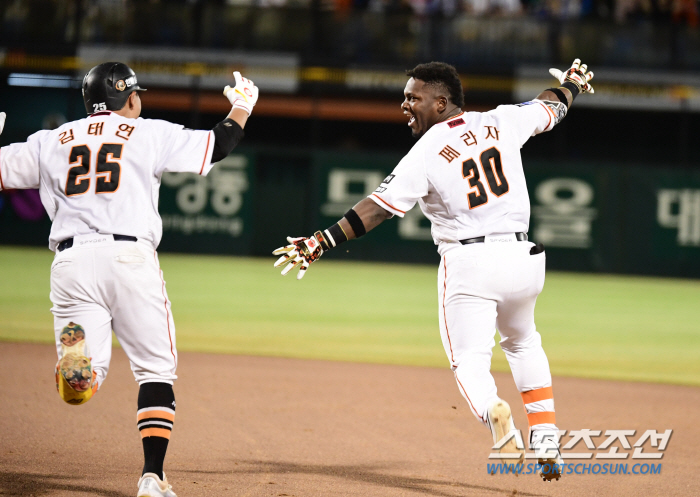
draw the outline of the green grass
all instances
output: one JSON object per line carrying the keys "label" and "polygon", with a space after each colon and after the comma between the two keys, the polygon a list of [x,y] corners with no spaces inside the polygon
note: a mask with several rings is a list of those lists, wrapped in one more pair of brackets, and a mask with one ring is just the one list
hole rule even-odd
{"label": "green grass", "polygon": [[[172,255],[160,255],[176,322],[178,346],[180,350],[448,367],[439,337],[436,280],[436,267],[389,264],[322,261],[300,282],[292,275],[282,278],[269,259]],[[585,377],[700,385],[700,281],[550,272],[537,306],[536,321],[554,374]],[[52,254],[45,249],[0,248],[0,292],[1,340],[49,342],[53,340],[49,295],[49,271]],[[494,370],[509,370],[503,354],[497,346],[494,355]]]}

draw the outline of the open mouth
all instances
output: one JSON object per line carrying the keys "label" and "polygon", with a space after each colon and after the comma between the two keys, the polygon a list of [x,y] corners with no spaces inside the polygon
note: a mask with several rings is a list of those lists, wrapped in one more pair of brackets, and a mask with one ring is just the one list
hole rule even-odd
{"label": "open mouth", "polygon": [[415,121],[415,116],[412,116],[411,114],[408,124],[409,128]]}

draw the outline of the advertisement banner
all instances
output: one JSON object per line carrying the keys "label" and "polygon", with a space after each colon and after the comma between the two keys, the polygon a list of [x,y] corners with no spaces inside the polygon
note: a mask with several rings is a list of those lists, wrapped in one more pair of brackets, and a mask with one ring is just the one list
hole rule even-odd
{"label": "advertisement banner", "polygon": [[592,271],[608,271],[612,269],[607,258],[603,255],[606,251],[607,237],[605,230],[611,220],[608,216],[606,181],[609,171],[588,167],[554,167],[550,164],[526,164],[525,168],[531,207],[529,238],[533,242],[545,244],[548,267],[569,270]]}
{"label": "advertisement banner", "polygon": [[700,172],[680,170],[671,171],[660,168],[636,168],[625,170],[621,178],[624,188],[625,208],[621,211],[625,214],[622,223],[625,234],[624,241],[616,255],[621,260],[616,269],[625,272],[638,272],[650,274],[688,276],[700,277]]}
{"label": "advertisement banner", "polygon": [[206,177],[189,173],[165,173],[162,178],[160,193],[159,209],[163,223],[163,238],[159,249],[163,251],[180,252],[232,254],[249,254],[252,231],[251,221],[254,159],[251,155],[232,154],[217,164]]}
{"label": "advertisement banner", "polygon": [[[548,269],[558,270],[700,277],[700,171],[597,163],[562,164],[550,162],[529,161],[525,166],[531,209],[529,239],[545,244]],[[164,226],[160,251],[249,255],[266,255],[283,242],[287,234],[301,235],[331,226],[355,204],[373,192],[401,160],[401,154],[252,150],[231,155],[215,166],[207,177],[191,174],[165,174],[162,179],[159,207]],[[323,256],[345,260],[355,259],[436,264],[440,259],[430,233],[430,224],[417,205],[403,217],[384,222],[367,235]],[[0,191],[0,244],[47,245],[50,223],[40,203],[38,191]]]}
{"label": "advertisement banner", "polygon": [[[354,205],[372,193],[401,160],[402,154],[375,154],[324,152],[314,153],[313,164],[319,202],[318,209],[319,227],[325,228],[335,223]],[[342,258],[353,258],[413,262],[436,263],[440,261],[430,233],[430,224],[417,206],[406,213],[404,218],[396,218],[382,224],[373,230],[371,234],[344,246],[343,254],[337,254],[332,251],[327,255]]]}

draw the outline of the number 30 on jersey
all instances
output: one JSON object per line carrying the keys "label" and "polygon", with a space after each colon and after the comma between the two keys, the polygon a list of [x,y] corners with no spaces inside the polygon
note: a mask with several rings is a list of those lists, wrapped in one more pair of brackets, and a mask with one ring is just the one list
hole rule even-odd
{"label": "number 30 on jersey", "polygon": [[[96,176],[95,193],[99,194],[116,192],[119,187],[121,167],[119,163],[114,161],[122,158],[123,144],[114,144],[106,143],[101,146],[97,155],[96,166]],[[75,196],[84,194],[90,189],[91,183],[90,175],[91,161],[91,150],[85,145],[77,145],[70,150],[69,163],[74,166],[69,168],[65,190],[66,196]]]}
{"label": "number 30 on jersey", "polygon": [[[481,153],[480,158],[481,167],[486,178],[489,189],[496,197],[500,197],[509,191],[509,186],[503,171],[500,152],[494,146]],[[471,158],[463,162],[462,167],[462,175],[464,179],[467,179],[472,190],[476,189],[468,194],[469,209],[473,209],[487,203],[488,197],[485,189],[483,183],[480,178],[479,168],[474,160]]]}

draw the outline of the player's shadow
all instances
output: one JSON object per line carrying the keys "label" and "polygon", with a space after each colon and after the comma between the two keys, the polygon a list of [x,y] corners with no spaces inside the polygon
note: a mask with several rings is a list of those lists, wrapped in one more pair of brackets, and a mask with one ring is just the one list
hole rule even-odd
{"label": "player's shadow", "polygon": [[[367,465],[324,465],[302,464],[278,461],[237,460],[231,470],[212,471],[200,470],[170,470],[176,472],[198,474],[274,474],[287,475],[291,474],[328,476],[381,486],[413,491],[440,497],[454,497],[454,493],[448,492],[446,487],[451,487],[456,490],[463,489],[471,490],[480,494],[513,495],[513,489],[508,489],[441,480],[409,477],[379,473],[380,467]],[[517,496],[537,497],[543,495],[518,491]],[[510,475],[513,479],[517,477]]]}
{"label": "player's shadow", "polygon": [[62,491],[107,497],[132,497],[133,494],[127,494],[119,491],[102,489],[94,486],[74,482],[70,482],[76,478],[68,476],[45,474],[40,474],[5,471],[0,471],[0,495],[10,495],[33,496],[37,497],[50,494],[56,491]]}

